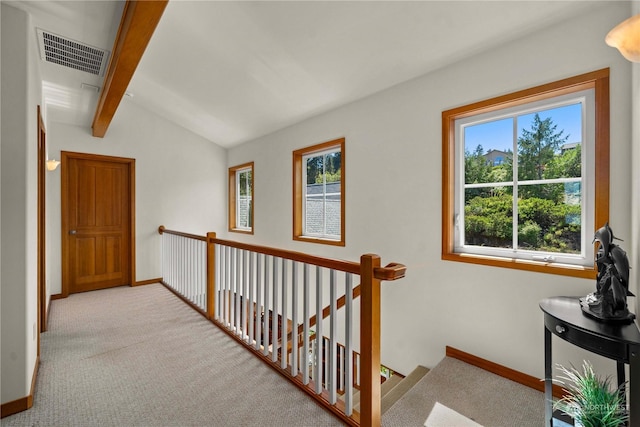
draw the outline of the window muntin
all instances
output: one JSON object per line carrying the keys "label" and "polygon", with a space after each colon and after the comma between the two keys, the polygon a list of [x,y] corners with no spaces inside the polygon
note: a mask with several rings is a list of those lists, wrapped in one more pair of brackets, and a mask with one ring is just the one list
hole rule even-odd
{"label": "window muntin", "polygon": [[[443,259],[476,263],[586,277],[594,276],[592,237],[596,227],[608,220],[608,69],[595,72],[448,111],[443,112]],[[546,132],[547,145],[533,138],[533,129]]]}
{"label": "window muntin", "polygon": [[344,245],[344,139],[340,139],[298,150],[293,153],[294,163],[294,240],[300,240],[339,245]]}
{"label": "window muntin", "polygon": [[229,169],[229,227],[230,231],[249,233],[253,233],[254,202],[253,180],[254,182],[253,162],[241,165]]}

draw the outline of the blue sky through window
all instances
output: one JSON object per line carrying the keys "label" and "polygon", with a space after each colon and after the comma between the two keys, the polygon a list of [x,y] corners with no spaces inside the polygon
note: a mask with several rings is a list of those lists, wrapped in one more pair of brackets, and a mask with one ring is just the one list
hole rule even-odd
{"label": "blue sky through window", "polygon": [[[465,150],[473,154],[478,145],[482,146],[485,154],[490,150],[514,151],[512,138],[514,118],[507,118],[465,127]],[[563,136],[569,135],[567,143],[582,142],[582,104],[578,103],[538,112],[542,120],[551,117],[553,122],[557,126],[556,131],[564,130]],[[535,112],[518,116],[518,135],[522,134],[522,129],[530,130]]]}

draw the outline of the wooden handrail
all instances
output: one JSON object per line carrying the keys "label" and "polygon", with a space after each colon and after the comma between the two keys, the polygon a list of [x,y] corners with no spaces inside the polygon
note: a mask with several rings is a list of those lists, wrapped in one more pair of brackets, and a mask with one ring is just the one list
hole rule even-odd
{"label": "wooden handrail", "polygon": [[235,248],[242,249],[286,259],[303,263],[310,264],[335,270],[355,274],[360,274],[360,264],[355,262],[321,257],[293,251],[243,243],[220,239],[215,239],[215,243]]}
{"label": "wooden handrail", "polygon": [[[239,242],[221,239],[213,238],[214,243],[245,250],[249,250],[254,252],[314,265],[354,274],[360,274],[360,264],[355,262],[328,258],[321,257],[298,252]],[[386,266],[377,268],[374,271],[375,278],[379,280],[390,281],[401,279],[405,276],[406,266],[399,263],[391,263]],[[208,241],[207,237],[168,229],[161,225],[158,229],[159,234],[165,233],[203,241]]]}
{"label": "wooden handrail", "polygon": [[163,234],[165,233],[188,238],[193,239],[204,241],[206,242],[207,241],[207,237],[198,235],[171,230],[166,229],[165,227],[161,225],[158,229],[159,234]]}
{"label": "wooden handrail", "polygon": [[390,281],[398,280],[404,277],[406,272],[406,266],[402,264],[398,263],[391,263],[386,266],[381,268],[374,268],[374,274],[375,278],[379,280]]}

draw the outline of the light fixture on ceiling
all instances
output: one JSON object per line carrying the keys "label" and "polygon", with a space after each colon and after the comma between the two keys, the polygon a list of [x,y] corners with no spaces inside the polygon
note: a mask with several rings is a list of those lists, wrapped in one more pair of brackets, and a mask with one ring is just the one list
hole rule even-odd
{"label": "light fixture on ceiling", "polygon": [[640,62],[640,13],[624,21],[611,30],[606,36],[605,41],[609,46],[617,48],[625,58],[632,62]]}
{"label": "light fixture on ceiling", "polygon": [[46,167],[48,171],[54,171],[60,165],[60,161],[54,160],[56,159],[46,160]]}

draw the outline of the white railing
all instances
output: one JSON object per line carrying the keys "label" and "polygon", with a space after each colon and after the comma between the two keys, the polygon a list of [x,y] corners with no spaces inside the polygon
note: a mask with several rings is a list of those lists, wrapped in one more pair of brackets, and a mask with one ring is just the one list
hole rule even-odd
{"label": "white railing", "polygon": [[168,287],[185,300],[195,306],[199,311],[206,312],[207,308],[207,247],[206,238],[185,233],[164,233],[162,240],[162,283]]}
{"label": "white railing", "polygon": [[[204,237],[168,230],[161,226],[158,231],[163,235],[163,283],[235,339],[333,412],[349,425],[380,426],[380,281],[404,278],[405,266],[393,263],[381,268],[379,256],[367,254],[362,256],[359,263],[324,258],[296,252],[217,239],[214,232]],[[357,387],[361,394],[359,411],[354,410],[353,397]],[[361,348],[367,349],[360,355],[356,352]]]}
{"label": "white railing", "polygon": [[[273,363],[277,365],[292,378],[297,378],[317,395],[325,394],[329,405],[337,405],[339,392],[344,393],[344,413],[348,416],[353,415],[353,350],[359,348],[359,336],[353,325],[354,313],[359,310],[359,302],[352,300],[354,281],[359,282],[359,276],[352,273],[358,266],[350,263],[332,268],[297,261],[289,255],[275,256],[253,250],[248,250],[216,243],[216,315],[214,320]],[[340,314],[342,320],[339,327],[337,300],[342,295],[348,296]],[[342,361],[338,358],[339,342],[343,343],[346,360]],[[315,316],[318,320],[313,327],[309,321]],[[338,379],[339,367],[346,379]],[[323,309],[328,306],[328,315],[323,315]]]}

